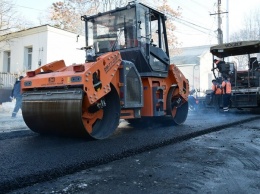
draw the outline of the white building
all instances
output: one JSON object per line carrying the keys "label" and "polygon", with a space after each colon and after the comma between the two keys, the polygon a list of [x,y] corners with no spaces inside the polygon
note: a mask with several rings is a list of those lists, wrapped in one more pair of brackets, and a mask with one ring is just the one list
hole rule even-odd
{"label": "white building", "polygon": [[212,79],[214,79],[214,77],[212,71],[211,72],[212,66],[212,56],[210,52],[210,45],[206,45],[208,46],[204,46],[190,47],[182,48],[182,52],[178,55],[175,56],[171,58],[171,63],[172,63],[179,67],[179,68],[187,79],[189,80],[190,88],[191,89],[195,89],[198,91],[202,92],[202,93],[209,89],[211,89],[212,83]]}
{"label": "white building", "polygon": [[63,59],[66,65],[70,65],[74,63],[84,63],[85,59],[85,51],[77,49],[85,46],[85,38],[76,34],[53,27],[49,25],[44,25],[0,36],[0,72],[5,72],[20,74],[25,74],[25,72],[29,70],[33,70],[43,65],[54,61]]}

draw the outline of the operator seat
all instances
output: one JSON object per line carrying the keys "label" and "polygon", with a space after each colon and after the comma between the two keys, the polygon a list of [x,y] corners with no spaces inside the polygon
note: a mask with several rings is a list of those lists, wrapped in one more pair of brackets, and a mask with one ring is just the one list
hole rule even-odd
{"label": "operator seat", "polygon": [[104,41],[99,41],[98,44],[99,52],[103,53],[107,52],[111,49],[111,45],[109,41],[107,40],[102,40]]}

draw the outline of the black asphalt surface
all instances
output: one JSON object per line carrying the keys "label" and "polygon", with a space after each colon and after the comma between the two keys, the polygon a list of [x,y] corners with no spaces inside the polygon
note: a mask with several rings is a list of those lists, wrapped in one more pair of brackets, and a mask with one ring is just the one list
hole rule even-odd
{"label": "black asphalt surface", "polygon": [[72,193],[80,194],[91,193],[95,194],[112,193],[136,193],[149,194],[153,193],[157,194],[174,193],[186,194],[197,193],[228,194],[232,193],[241,194],[258,194],[260,189],[260,162],[260,130],[259,120],[238,125],[180,142],[118,160],[56,179],[11,192],[11,194],[24,193]]}
{"label": "black asphalt surface", "polygon": [[0,171],[0,191],[5,192],[31,185],[35,183],[46,181],[78,171],[105,164],[144,152],[147,152],[157,148],[190,139],[211,132],[221,130],[222,128],[252,120],[259,119],[260,116],[248,114],[232,114],[226,115],[218,114],[198,115],[194,114],[188,118],[184,125],[179,126],[161,125],[155,122],[150,126],[142,128],[131,128],[123,122],[115,134],[111,138],[100,141],[94,141],[82,139],[76,139],[41,136],[28,131],[28,135],[24,134],[20,136],[15,137],[15,132],[0,135],[0,143],[1,153],[0,158],[1,162]]}

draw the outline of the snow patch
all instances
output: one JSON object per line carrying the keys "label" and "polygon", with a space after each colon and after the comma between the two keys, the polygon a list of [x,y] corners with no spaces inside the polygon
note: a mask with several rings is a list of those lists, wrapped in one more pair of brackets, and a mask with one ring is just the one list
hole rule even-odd
{"label": "snow patch", "polygon": [[11,101],[13,102],[6,102],[1,104],[0,107],[0,112],[4,112],[8,113],[12,112],[15,106],[16,100],[15,99]]}

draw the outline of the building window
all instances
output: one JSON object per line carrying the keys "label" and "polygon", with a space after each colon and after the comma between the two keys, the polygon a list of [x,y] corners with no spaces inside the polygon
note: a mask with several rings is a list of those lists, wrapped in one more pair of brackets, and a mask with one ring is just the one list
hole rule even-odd
{"label": "building window", "polygon": [[33,48],[32,47],[28,47],[26,48],[25,49],[25,66],[27,70],[31,70],[32,68],[32,56]]}
{"label": "building window", "polygon": [[3,72],[10,72],[11,68],[11,52],[9,51],[4,51],[3,61],[4,59],[3,64]]}

